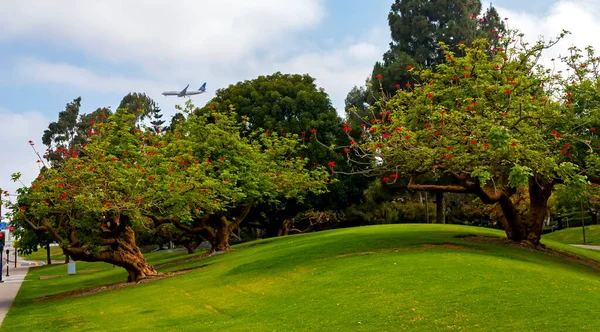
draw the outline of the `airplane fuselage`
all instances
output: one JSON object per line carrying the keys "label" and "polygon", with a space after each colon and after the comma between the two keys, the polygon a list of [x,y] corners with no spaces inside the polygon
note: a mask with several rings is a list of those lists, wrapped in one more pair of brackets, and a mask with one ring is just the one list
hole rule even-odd
{"label": "airplane fuselage", "polygon": [[179,91],[165,91],[167,92],[163,92],[162,95],[167,96],[174,96],[183,97],[191,95],[195,95],[204,93],[206,91],[188,91],[184,94],[183,94]]}
{"label": "airplane fuselage", "polygon": [[162,93],[162,95],[167,96],[190,97],[188,96],[200,94],[206,92],[206,82],[203,84],[200,89],[191,91],[187,91],[189,84],[182,90],[180,91],[167,91]]}

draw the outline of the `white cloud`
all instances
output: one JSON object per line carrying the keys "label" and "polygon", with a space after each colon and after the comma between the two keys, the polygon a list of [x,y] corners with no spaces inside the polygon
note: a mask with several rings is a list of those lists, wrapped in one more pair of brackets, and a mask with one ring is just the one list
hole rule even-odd
{"label": "white cloud", "polygon": [[600,0],[564,0],[556,3],[542,16],[538,16],[523,12],[514,11],[504,8],[497,8],[501,17],[508,17],[509,27],[518,29],[525,34],[525,39],[532,43],[542,36],[545,40],[554,39],[560,34],[562,30],[568,30],[571,34],[550,49],[545,51],[540,62],[549,68],[553,67],[550,59],[568,55],[568,48],[571,46],[576,46],[582,49],[591,45],[600,53],[600,36],[594,33],[600,30],[600,20],[598,20],[596,13],[600,12]]}
{"label": "white cloud", "polygon": [[129,61],[133,60],[156,62],[229,62],[241,59],[252,51],[289,37],[291,33],[316,26],[326,15],[323,0],[262,0],[246,1],[228,0],[210,1],[192,0],[166,1],[130,0],[126,1],[114,0],[65,0],[58,3],[49,1],[23,0],[21,1],[0,1],[0,39],[16,39],[29,38],[53,44],[75,46],[91,56],[117,61]]}
{"label": "white cloud", "polygon": [[[38,158],[27,142],[30,140],[35,140],[48,125],[50,120],[41,113],[33,111],[20,114],[13,113],[4,109],[0,108],[0,143],[0,151],[2,151],[2,162],[0,162],[0,186],[3,190],[7,190],[12,194],[16,193],[16,189],[21,187],[20,183],[11,182],[11,174],[18,172],[22,174],[21,180],[27,185],[38,175],[39,168],[36,162]],[[41,142],[37,142],[36,148],[41,148]]]}

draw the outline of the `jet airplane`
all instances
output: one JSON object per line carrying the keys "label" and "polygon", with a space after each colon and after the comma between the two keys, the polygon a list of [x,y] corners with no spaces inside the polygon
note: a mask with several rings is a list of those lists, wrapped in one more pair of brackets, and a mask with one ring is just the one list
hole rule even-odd
{"label": "jet airplane", "polygon": [[162,93],[162,95],[167,96],[188,97],[192,95],[202,94],[202,93],[206,92],[206,82],[197,90],[187,91],[189,84],[182,90],[180,91],[166,91]]}

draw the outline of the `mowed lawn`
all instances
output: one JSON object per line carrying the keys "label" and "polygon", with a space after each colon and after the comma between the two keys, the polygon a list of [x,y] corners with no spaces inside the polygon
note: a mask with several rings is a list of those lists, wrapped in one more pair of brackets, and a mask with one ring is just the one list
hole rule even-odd
{"label": "mowed lawn", "polygon": [[[36,261],[47,262],[47,252],[45,247],[43,248],[39,248],[35,251],[28,255],[23,255],[22,258],[29,261]],[[54,247],[50,247],[50,257],[53,263],[64,262],[65,257],[60,247],[52,246]]]}
{"label": "mowed lawn", "polygon": [[[582,227],[576,227],[572,228],[565,229],[551,233],[545,234],[542,238],[568,244],[583,244],[583,232]],[[594,245],[600,245],[600,225],[591,225],[585,227],[585,232],[586,240],[585,244]]]}
{"label": "mowed lawn", "polygon": [[[503,237],[503,232],[466,226],[422,225],[389,225],[360,227],[255,241],[237,246],[230,253],[184,262],[190,256],[182,252],[147,254],[148,259],[162,272],[192,269],[177,276],[89,295],[40,300],[42,297],[95,286],[113,284],[127,279],[125,271],[102,263],[77,263],[78,271],[100,270],[74,276],[40,280],[40,276],[66,274],[66,266],[45,266],[31,270],[2,326],[2,331],[70,330],[139,331],[279,331],[295,330],[338,331],[460,330],[475,331],[600,331],[600,319],[596,312],[600,301],[600,273],[586,265],[545,253],[489,241],[473,241],[468,235]],[[600,262],[600,253],[545,240],[548,246],[577,253]]]}

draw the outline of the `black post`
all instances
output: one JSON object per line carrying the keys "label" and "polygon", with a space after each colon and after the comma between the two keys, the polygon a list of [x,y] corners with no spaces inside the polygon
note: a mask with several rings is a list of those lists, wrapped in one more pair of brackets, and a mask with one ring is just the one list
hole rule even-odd
{"label": "black post", "polygon": [[14,253],[15,258],[14,263],[14,267],[17,268],[17,251],[15,248]]}
{"label": "black post", "polygon": [[585,228],[584,215],[583,204],[583,200],[580,201],[581,205],[581,219],[582,223],[583,239],[583,243],[585,246],[586,241]]}
{"label": "black post", "polygon": [[0,283],[1,283],[5,282],[2,279],[2,262],[3,258],[2,256],[4,247],[1,244],[0,246]]}
{"label": "black post", "polygon": [[9,249],[6,250],[7,261],[6,268],[7,266],[6,277],[9,277],[9,256],[10,258],[9,253]]}

